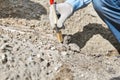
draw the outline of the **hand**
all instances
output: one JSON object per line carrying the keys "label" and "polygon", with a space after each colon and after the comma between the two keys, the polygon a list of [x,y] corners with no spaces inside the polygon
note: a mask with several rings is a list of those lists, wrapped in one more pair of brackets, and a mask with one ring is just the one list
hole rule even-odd
{"label": "hand", "polygon": [[[59,28],[63,28],[64,23],[68,17],[70,17],[73,13],[73,7],[69,4],[65,2],[64,3],[56,4],[56,9],[57,15],[61,15],[60,16],[57,22],[57,27]],[[52,10],[50,6],[50,12],[49,17],[50,23],[53,29],[55,28],[55,24],[53,20],[53,16],[55,15],[52,14]]]}

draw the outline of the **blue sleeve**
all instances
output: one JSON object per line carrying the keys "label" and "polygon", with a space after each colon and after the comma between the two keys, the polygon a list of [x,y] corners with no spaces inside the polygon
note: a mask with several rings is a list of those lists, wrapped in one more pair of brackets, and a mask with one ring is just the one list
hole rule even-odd
{"label": "blue sleeve", "polygon": [[66,0],[66,2],[72,5],[74,10],[75,11],[88,5],[92,0]]}

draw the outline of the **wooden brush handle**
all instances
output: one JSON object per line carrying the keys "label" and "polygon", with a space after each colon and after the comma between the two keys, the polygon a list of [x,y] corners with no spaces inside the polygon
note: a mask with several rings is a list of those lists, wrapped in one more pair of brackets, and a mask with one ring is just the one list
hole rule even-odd
{"label": "wooden brush handle", "polygon": [[57,34],[57,38],[60,43],[64,42],[63,41],[62,32],[58,29],[57,25],[58,17],[56,13],[56,8],[55,10],[56,6],[56,3],[55,5],[54,0],[50,0],[51,7],[53,16],[53,20],[56,27],[56,29],[55,29]]}

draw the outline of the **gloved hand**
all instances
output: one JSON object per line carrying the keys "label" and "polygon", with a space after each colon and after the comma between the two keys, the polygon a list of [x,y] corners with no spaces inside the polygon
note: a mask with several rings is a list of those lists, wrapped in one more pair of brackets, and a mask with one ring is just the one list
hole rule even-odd
{"label": "gloved hand", "polygon": [[[65,22],[67,18],[71,16],[73,12],[73,7],[69,4],[65,2],[63,3],[56,4],[56,9],[57,15],[60,15],[60,18],[58,19],[57,26],[58,28],[62,28],[64,24],[64,22]],[[50,23],[53,29],[55,28],[55,24],[53,20],[53,16],[55,15],[52,14],[52,10],[50,6],[50,12],[49,17]]]}

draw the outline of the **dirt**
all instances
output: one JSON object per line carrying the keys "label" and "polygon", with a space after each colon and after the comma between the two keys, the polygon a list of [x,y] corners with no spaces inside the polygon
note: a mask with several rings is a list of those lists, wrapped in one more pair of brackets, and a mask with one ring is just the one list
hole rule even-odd
{"label": "dirt", "polygon": [[49,11],[49,1],[41,0],[0,0],[0,80],[120,80],[120,56],[118,51],[120,50],[120,45],[115,38],[111,32],[105,24],[98,16],[94,10],[91,4],[85,8],[79,10],[72,15],[65,23],[65,28],[62,32],[64,37],[64,41],[63,44],[59,43],[57,40],[56,35],[52,29],[51,28],[48,17]]}

